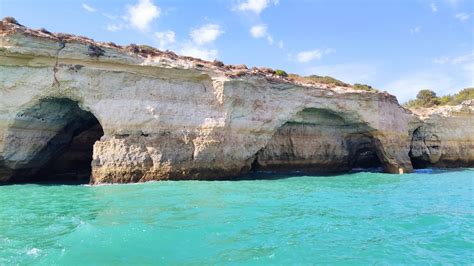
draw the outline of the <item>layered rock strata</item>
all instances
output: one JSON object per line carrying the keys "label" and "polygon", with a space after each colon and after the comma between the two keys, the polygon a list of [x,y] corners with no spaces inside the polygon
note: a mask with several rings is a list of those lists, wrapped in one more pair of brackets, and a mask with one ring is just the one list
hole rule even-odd
{"label": "layered rock strata", "polygon": [[414,129],[411,143],[410,156],[414,167],[418,168],[431,167],[451,168],[454,167],[474,167],[474,100],[468,100],[457,106],[445,106],[433,108],[424,108],[413,110],[421,119],[422,123]]}
{"label": "layered rock strata", "polygon": [[345,119],[336,113],[323,109],[305,109],[292,120],[287,122],[278,129],[263,149],[257,153],[254,164],[257,169],[268,170],[281,170],[285,171],[298,170],[302,171],[335,172],[346,171],[356,168],[372,168],[382,166],[377,154],[378,147],[374,140],[372,129],[366,123],[358,123]]}
{"label": "layered rock strata", "polygon": [[4,19],[0,25],[0,182],[26,181],[50,174],[43,169],[56,169],[63,173],[86,160],[87,146],[93,146],[90,183],[138,182],[169,179],[225,179],[232,178],[256,169],[304,169],[315,172],[344,171],[356,167],[371,167],[382,166],[385,172],[394,173],[413,171],[409,155],[413,130],[422,123],[409,111],[399,105],[395,97],[389,94],[355,90],[351,87],[341,87],[311,82],[306,83],[275,75],[272,69],[225,65],[217,61],[209,62],[141,46],[131,45],[124,47],[109,43],[99,43],[87,38],[64,34],[53,34],[45,30],[31,30],[10,19]]}

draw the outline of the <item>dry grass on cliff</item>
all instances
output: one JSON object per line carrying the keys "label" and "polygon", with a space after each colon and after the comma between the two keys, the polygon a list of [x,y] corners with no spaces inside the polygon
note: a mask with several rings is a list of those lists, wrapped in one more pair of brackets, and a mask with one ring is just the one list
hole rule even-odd
{"label": "dry grass on cliff", "polygon": [[317,83],[326,84],[332,86],[350,87],[350,85],[334,78],[333,77],[325,76],[309,75],[311,76],[301,76],[297,74],[290,74],[289,73],[288,78],[298,81],[306,83]]}
{"label": "dry grass on cliff", "polygon": [[369,85],[365,84],[354,83],[353,88],[357,90],[361,90],[373,92],[378,92],[378,90]]}
{"label": "dry grass on cliff", "polygon": [[363,84],[359,84],[357,83],[352,86],[349,84],[329,76],[322,76],[314,75],[306,76],[302,76],[295,74],[290,74],[289,73],[288,78],[298,81],[306,83],[317,83],[329,85],[331,87],[351,87],[356,90],[361,90],[373,92],[378,92],[378,90],[374,88],[369,85]]}

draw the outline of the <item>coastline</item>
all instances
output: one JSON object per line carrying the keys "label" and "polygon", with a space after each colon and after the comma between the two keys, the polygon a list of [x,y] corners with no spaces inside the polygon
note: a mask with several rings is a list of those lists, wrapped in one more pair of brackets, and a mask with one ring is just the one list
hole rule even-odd
{"label": "coastline", "polygon": [[473,166],[474,159],[474,104],[470,101],[456,107],[443,108],[443,114],[433,112],[427,117],[420,117],[401,106],[395,97],[385,92],[359,90],[348,84],[341,86],[314,82],[277,75],[277,71],[267,68],[248,68],[244,66],[233,66],[186,57],[149,48],[145,50],[135,45],[123,47],[108,43],[98,43],[88,38],[29,29],[12,20],[4,19],[1,23],[1,71],[6,78],[0,88],[0,182],[29,182],[69,172],[91,176],[90,184],[137,182],[156,180],[206,180],[235,178],[259,170],[286,171],[296,169],[314,172],[348,171],[353,168],[382,167],[386,173],[410,173],[414,168],[431,166],[454,167]]}

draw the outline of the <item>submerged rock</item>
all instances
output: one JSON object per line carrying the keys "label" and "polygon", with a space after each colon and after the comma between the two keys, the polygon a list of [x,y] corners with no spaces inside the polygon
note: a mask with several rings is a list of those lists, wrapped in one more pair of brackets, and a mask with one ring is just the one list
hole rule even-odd
{"label": "submerged rock", "polygon": [[[426,129],[432,124],[438,127],[438,120],[421,122],[416,116],[399,105],[395,97],[387,93],[357,90],[350,86],[342,87],[278,76],[271,69],[240,66],[228,66],[219,61],[210,62],[144,46],[132,45],[123,47],[110,43],[100,43],[84,37],[31,30],[10,20],[3,20],[1,24],[0,83],[0,182],[32,181],[49,175],[77,173],[77,164],[83,164],[86,158],[92,157],[90,183],[137,182],[168,179],[225,179],[232,178],[256,169],[300,169],[317,172],[345,171],[351,168],[381,166],[388,173],[411,172],[410,145],[412,158],[430,158],[419,144],[420,139],[426,140]],[[436,134],[441,142],[463,141],[471,150],[457,153],[466,164],[472,164],[472,138],[462,138],[472,132],[472,113],[443,130],[437,129]],[[459,129],[464,118],[471,124],[468,129]],[[441,156],[446,164],[455,157]],[[93,154],[85,155],[88,148],[80,145],[89,146]],[[460,133],[453,137],[452,130]]]}

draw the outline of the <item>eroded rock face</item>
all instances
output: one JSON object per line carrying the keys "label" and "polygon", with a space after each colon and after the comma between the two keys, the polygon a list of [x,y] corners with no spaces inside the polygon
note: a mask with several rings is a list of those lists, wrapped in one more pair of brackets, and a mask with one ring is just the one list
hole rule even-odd
{"label": "eroded rock face", "polygon": [[92,146],[103,134],[102,129],[93,115],[79,108],[77,104],[69,99],[59,98],[52,99],[44,98],[37,103],[16,114],[11,123],[5,136],[5,143],[2,162],[4,168],[8,169],[8,182],[38,181],[54,178],[54,175],[66,174],[70,172],[77,174],[79,169],[86,169],[92,159]]}
{"label": "eroded rock face", "polygon": [[[52,158],[77,157],[79,153],[73,149],[68,156],[59,151],[66,145],[50,145],[56,143],[66,143],[68,147],[75,146],[74,138],[91,128],[78,126],[93,117],[105,133],[93,146],[91,183],[133,182],[168,179],[222,179],[231,178],[250,171],[257,157],[261,167],[302,167],[315,170],[339,169],[380,164],[387,173],[410,172],[412,168],[409,156],[412,129],[418,118],[400,106],[394,97],[386,93],[358,91],[350,87],[331,87],[325,84],[307,84],[274,75],[272,70],[223,65],[155,50],[149,51],[136,46],[121,47],[110,43],[96,43],[89,39],[65,34],[52,34],[42,31],[34,31],[18,25],[3,21],[1,25],[0,72],[0,181],[10,181],[31,176],[50,162]],[[46,156],[37,156],[45,150],[51,150]]]}
{"label": "eroded rock face", "polygon": [[264,148],[258,152],[254,166],[263,170],[296,170],[316,172],[341,172],[350,170],[354,168],[373,168],[380,167],[381,163],[377,155],[377,150],[370,127],[360,122],[347,120],[333,112],[323,109],[305,109],[296,116],[294,120],[286,123],[276,132]]}
{"label": "eroded rock face", "polygon": [[411,144],[410,155],[414,167],[418,168],[433,167],[451,168],[452,167],[474,167],[474,100],[469,100],[457,106],[447,106],[430,109],[420,109],[414,111],[419,115],[424,122],[414,130]]}

